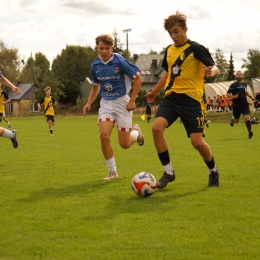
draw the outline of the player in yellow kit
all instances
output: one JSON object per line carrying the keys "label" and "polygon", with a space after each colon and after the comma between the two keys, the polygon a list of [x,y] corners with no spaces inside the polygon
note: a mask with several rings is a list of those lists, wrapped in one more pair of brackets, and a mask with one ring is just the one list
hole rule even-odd
{"label": "player in yellow kit", "polygon": [[[18,141],[16,137],[17,133],[16,129],[11,131],[6,129],[2,127],[0,127],[0,136],[8,138],[10,138],[10,139],[12,143],[14,148],[17,148],[18,146]],[[20,89],[19,88],[14,86],[8,79],[3,76],[1,70],[0,73],[0,83],[1,83],[11,88],[16,94],[20,94],[22,93]]]}
{"label": "player in yellow kit", "polygon": [[[179,117],[183,123],[188,137],[190,137],[192,146],[197,150],[207,166],[209,171],[209,178],[208,187],[219,186],[219,172],[217,168],[210,148],[203,138],[205,101],[204,100],[204,76],[209,77],[215,76],[219,71],[207,49],[202,45],[188,39],[187,34],[186,16],[178,11],[164,20],[164,27],[168,32],[174,43],[170,45],[166,48],[165,54],[162,65],[165,71],[159,81],[151,91],[146,95],[148,102],[153,102],[161,89],[165,87],[165,95],[156,113],[152,128],[154,144],[164,169],[164,174],[158,182],[157,188],[163,189],[170,182],[174,181],[175,177],[175,172],[171,165],[167,142],[164,135],[165,128],[170,127]],[[190,160],[187,156],[187,164]]]}
{"label": "player in yellow kit", "polygon": [[44,89],[46,96],[42,99],[39,101],[38,105],[38,109],[41,110],[42,108],[41,104],[42,105],[43,103],[44,112],[46,119],[47,123],[48,121],[48,126],[50,133],[51,136],[53,136],[53,131],[52,127],[53,127],[55,123],[54,114],[54,108],[53,106],[57,104],[56,100],[51,96],[51,86],[50,88],[49,86]]}

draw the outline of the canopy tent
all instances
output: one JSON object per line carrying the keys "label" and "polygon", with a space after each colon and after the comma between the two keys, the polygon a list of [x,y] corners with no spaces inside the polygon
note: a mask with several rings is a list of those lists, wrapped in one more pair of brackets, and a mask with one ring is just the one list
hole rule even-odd
{"label": "canopy tent", "polygon": [[253,78],[252,81],[254,92],[260,92],[260,78]]}
{"label": "canopy tent", "polygon": [[[226,81],[224,82],[210,83],[206,83],[204,84],[205,88],[206,99],[209,97],[213,98],[215,96],[219,95],[221,96],[226,95],[230,85],[235,81]],[[250,85],[247,89],[248,92],[251,96],[255,96],[253,95],[253,91]]]}

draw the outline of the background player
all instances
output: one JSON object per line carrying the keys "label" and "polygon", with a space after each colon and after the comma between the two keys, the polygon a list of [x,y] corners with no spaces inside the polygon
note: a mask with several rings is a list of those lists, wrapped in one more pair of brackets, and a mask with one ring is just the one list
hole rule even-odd
{"label": "background player", "polygon": [[147,121],[147,123],[149,123],[151,118],[152,108],[152,104],[148,102],[147,101],[145,109]]}
{"label": "background player", "polygon": [[47,123],[48,121],[48,125],[49,131],[51,136],[53,136],[53,131],[52,127],[53,127],[55,123],[54,114],[54,108],[53,106],[57,104],[56,100],[51,96],[51,86],[50,88],[49,86],[44,89],[46,96],[42,99],[39,101],[38,105],[38,109],[40,110],[42,109],[41,104],[43,104],[44,108],[44,112],[46,119]]}
{"label": "background player", "polygon": [[230,125],[234,127],[234,123],[238,124],[241,113],[243,115],[245,123],[247,128],[248,134],[248,138],[251,139],[253,135],[253,131],[251,129],[252,127],[250,119],[250,110],[249,105],[247,101],[247,96],[253,100],[255,99],[247,92],[247,83],[242,81],[243,77],[243,75],[242,71],[237,71],[236,74],[236,79],[237,81],[231,84],[227,92],[227,97],[232,98],[233,104],[233,117],[231,118]]}
{"label": "background player", "polygon": [[[0,136],[8,138],[10,138],[10,139],[12,143],[14,148],[17,148],[18,146],[18,141],[16,135],[17,137],[17,132],[16,130],[12,130],[12,131],[6,129],[2,127],[0,127]],[[3,76],[1,70],[0,73],[0,83],[1,83],[11,88],[16,94],[20,94],[22,93],[20,89],[20,88],[14,86],[8,79]]]}
{"label": "background player", "polygon": [[10,102],[11,101],[6,91],[2,89],[2,83],[0,83],[0,123],[2,119],[8,124],[8,128],[12,127],[11,126],[10,122],[7,119],[5,113],[5,109],[4,105]]}

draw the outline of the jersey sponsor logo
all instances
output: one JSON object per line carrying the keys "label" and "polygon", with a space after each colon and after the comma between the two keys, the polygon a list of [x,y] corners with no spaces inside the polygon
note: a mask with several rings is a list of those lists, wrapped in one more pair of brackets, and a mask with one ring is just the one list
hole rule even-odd
{"label": "jersey sponsor logo", "polygon": [[118,66],[115,66],[117,67],[113,67],[115,68],[113,69],[115,73],[119,73],[120,70]]}
{"label": "jersey sponsor logo", "polygon": [[178,75],[180,70],[179,66],[177,65],[176,65],[172,67],[172,72],[174,75]]}
{"label": "jersey sponsor logo", "polygon": [[102,80],[118,79],[120,79],[120,75],[116,75],[118,76],[111,76],[97,77],[97,79],[101,81]]}
{"label": "jersey sponsor logo", "polygon": [[113,90],[113,86],[111,84],[107,84],[104,86],[104,90],[105,89],[108,91],[112,91]]}

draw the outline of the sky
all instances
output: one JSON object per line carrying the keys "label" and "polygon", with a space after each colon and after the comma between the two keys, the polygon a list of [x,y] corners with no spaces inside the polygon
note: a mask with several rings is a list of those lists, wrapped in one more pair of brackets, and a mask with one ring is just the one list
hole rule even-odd
{"label": "sky", "polygon": [[240,70],[243,63],[241,58],[246,58],[249,49],[260,49],[260,20],[258,19],[260,11],[260,0],[182,0],[111,0],[107,1],[97,0],[0,0],[0,38],[8,48],[17,48],[20,57],[26,61],[32,54],[33,58],[37,52],[43,53],[50,62],[65,49],[67,45],[75,45],[95,47],[95,38],[101,34],[112,34],[115,30],[124,49],[126,49],[126,34],[122,30],[131,29],[128,33],[128,49],[131,54],[148,54],[151,50],[159,52],[173,42],[164,28],[164,19],[179,10],[187,16],[188,38],[205,46],[213,53],[218,48],[223,52],[228,62],[232,51],[235,70]]}

